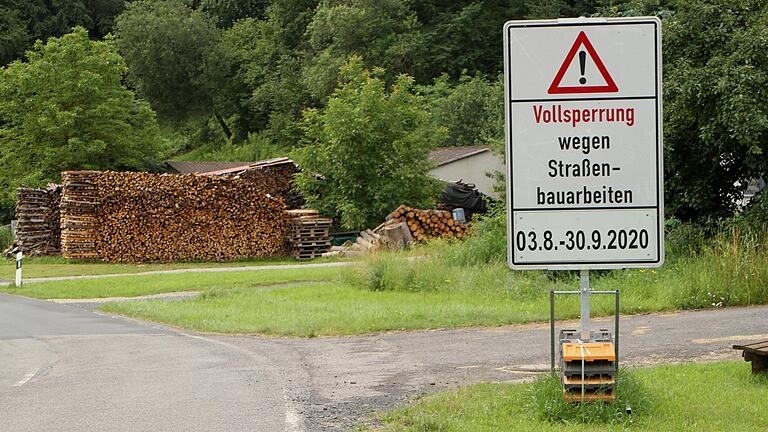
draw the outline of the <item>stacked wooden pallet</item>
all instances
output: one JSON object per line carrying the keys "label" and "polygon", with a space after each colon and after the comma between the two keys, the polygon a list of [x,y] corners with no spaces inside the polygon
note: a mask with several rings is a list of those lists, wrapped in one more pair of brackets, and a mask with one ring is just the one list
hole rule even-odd
{"label": "stacked wooden pallet", "polygon": [[332,219],[320,217],[316,210],[305,210],[288,210],[287,212],[291,218],[291,226],[288,238],[292,254],[296,258],[300,260],[307,260],[322,256],[325,253],[331,248],[331,242],[330,229],[332,225]]}
{"label": "stacked wooden pallet", "polygon": [[57,254],[60,248],[59,207],[60,187],[56,186],[47,189],[17,188],[17,195],[16,218],[18,222],[16,230],[16,251],[21,251],[26,255],[33,256]]}
{"label": "stacked wooden pallet", "polygon": [[64,258],[77,259],[95,259],[99,257],[97,246],[99,234],[98,213],[100,202],[97,183],[99,172],[95,171],[71,171],[62,173],[63,187],[60,206],[61,216],[61,251]]}
{"label": "stacked wooden pallet", "polygon": [[615,396],[615,385],[616,363],[615,349],[611,335],[606,329],[591,332],[590,341],[586,342],[579,339],[581,333],[574,330],[562,330],[560,338],[561,372],[561,381],[565,400],[575,402],[583,402],[601,400],[613,400]]}
{"label": "stacked wooden pallet", "polygon": [[439,237],[446,238],[462,238],[466,230],[466,225],[453,219],[451,212],[443,210],[432,210],[416,209],[402,205],[387,216],[387,224],[407,223],[407,224],[413,238],[417,241],[421,241]]}

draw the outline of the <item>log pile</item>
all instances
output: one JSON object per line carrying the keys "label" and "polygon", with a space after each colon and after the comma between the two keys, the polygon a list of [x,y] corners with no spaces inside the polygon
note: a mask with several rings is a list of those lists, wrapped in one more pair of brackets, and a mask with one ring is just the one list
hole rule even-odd
{"label": "log pile", "polygon": [[286,212],[291,218],[291,228],[288,238],[292,254],[296,258],[300,260],[307,260],[322,256],[325,253],[331,248],[331,241],[330,230],[332,223],[332,219],[322,218],[316,210],[290,210]]}
{"label": "log pile", "polygon": [[237,176],[256,185],[269,193],[273,196],[283,198],[287,209],[298,209],[302,207],[304,203],[303,196],[294,190],[293,183],[293,175],[298,172],[298,167],[291,161],[272,165],[258,166],[245,171]]}
{"label": "log pile", "polygon": [[399,223],[406,223],[414,240],[417,241],[422,241],[440,237],[445,238],[456,238],[461,239],[464,235],[466,231],[466,225],[454,220],[450,211],[440,210],[431,210],[416,209],[402,205],[387,216],[387,224],[391,225]]}
{"label": "log pile", "polygon": [[95,259],[100,257],[97,250],[98,230],[98,211],[100,202],[97,187],[98,171],[73,171],[62,173],[63,188],[60,207],[61,239],[61,251],[64,258],[79,259]]}
{"label": "log pile", "polygon": [[347,242],[343,245],[339,246],[331,246],[330,251],[321,255],[324,257],[347,257],[364,255],[378,250],[395,249],[403,248],[412,242],[410,232],[404,223],[392,225],[382,224],[373,230],[369,229],[360,232],[355,242]]}
{"label": "log pile", "polygon": [[15,251],[20,251],[29,256],[51,255],[59,253],[60,245],[59,202],[62,189],[58,186],[53,186],[46,189],[37,189],[21,187],[17,189],[17,196],[16,217],[17,221]]}
{"label": "log pile", "polygon": [[285,252],[285,239],[288,227],[283,200],[271,196],[252,182],[233,177],[209,177],[193,175],[161,175],[144,173],[89,172],[68,172],[62,174],[65,184],[62,202],[62,253],[69,258],[97,258],[112,262],[131,262],[195,260],[223,260],[250,257],[279,255]]}

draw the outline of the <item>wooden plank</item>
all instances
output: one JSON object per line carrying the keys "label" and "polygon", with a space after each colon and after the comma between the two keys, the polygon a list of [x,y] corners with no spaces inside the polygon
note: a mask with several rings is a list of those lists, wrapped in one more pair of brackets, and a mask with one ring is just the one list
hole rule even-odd
{"label": "wooden plank", "polygon": [[611,361],[615,361],[615,351],[612,343],[584,343],[580,344],[574,343],[564,343],[562,346],[562,357],[565,362],[570,362],[581,361],[583,355],[583,359],[588,362],[600,360]]}
{"label": "wooden plank", "polygon": [[[589,390],[585,392],[583,400],[588,401],[615,400],[615,394],[611,388],[611,390],[599,391],[591,391]],[[580,402],[582,399],[582,395],[580,390],[564,390],[564,400],[571,402]]]}
{"label": "wooden plank", "polygon": [[751,343],[753,344],[739,345],[733,345],[733,349],[742,350],[760,350],[768,348],[768,341],[760,341],[762,342]]}

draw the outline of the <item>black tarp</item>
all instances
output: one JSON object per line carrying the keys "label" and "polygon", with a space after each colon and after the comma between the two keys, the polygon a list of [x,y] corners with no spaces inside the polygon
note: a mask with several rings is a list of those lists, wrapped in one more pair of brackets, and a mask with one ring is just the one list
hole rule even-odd
{"label": "black tarp", "polygon": [[439,201],[447,208],[452,210],[455,208],[463,208],[468,219],[475,213],[483,213],[487,212],[490,199],[489,197],[480,193],[476,188],[474,184],[469,184],[460,182],[448,182],[439,197]]}

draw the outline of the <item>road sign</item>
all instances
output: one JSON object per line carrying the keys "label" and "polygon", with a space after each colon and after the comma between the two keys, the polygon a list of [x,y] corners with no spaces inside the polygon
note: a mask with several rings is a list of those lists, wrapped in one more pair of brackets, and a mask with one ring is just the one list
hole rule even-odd
{"label": "road sign", "polygon": [[661,53],[660,21],[654,17],[507,22],[504,28],[507,166],[508,244],[509,266],[518,269],[597,269],[661,266],[664,258],[663,219]]}

